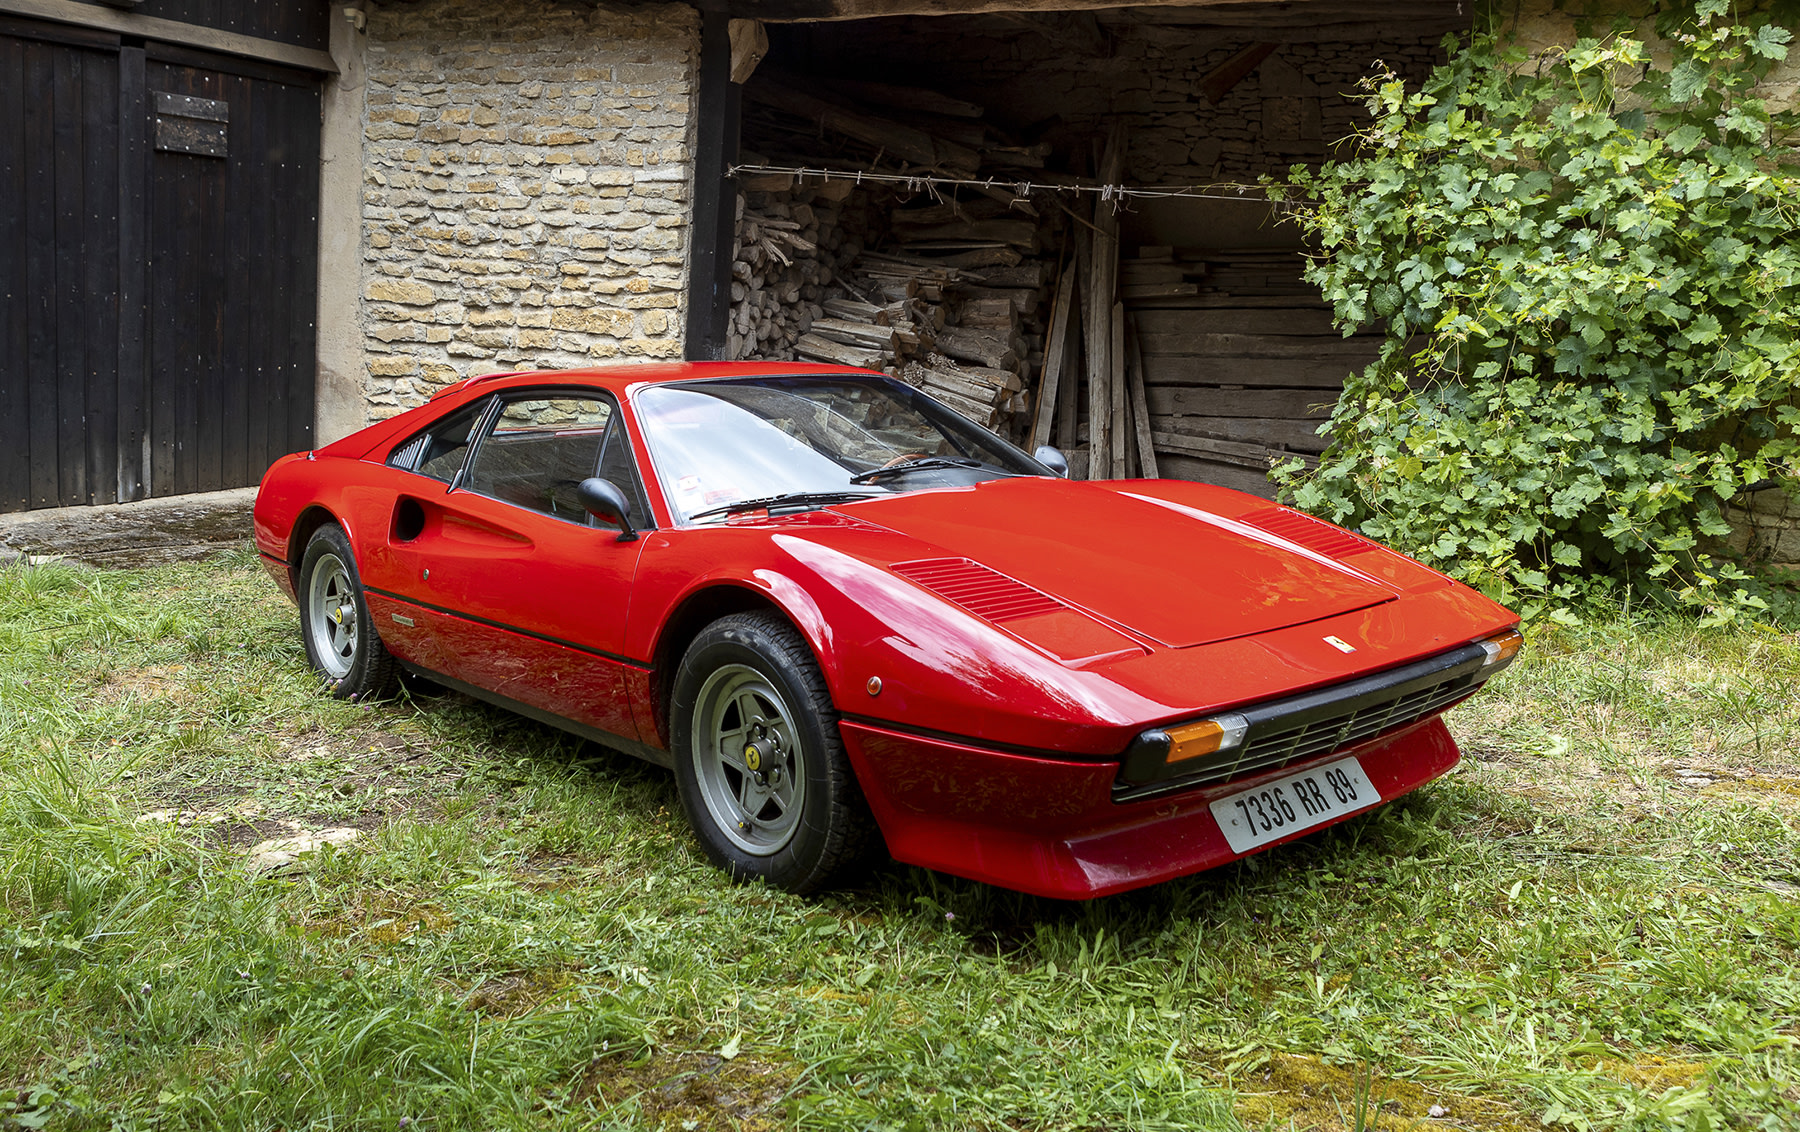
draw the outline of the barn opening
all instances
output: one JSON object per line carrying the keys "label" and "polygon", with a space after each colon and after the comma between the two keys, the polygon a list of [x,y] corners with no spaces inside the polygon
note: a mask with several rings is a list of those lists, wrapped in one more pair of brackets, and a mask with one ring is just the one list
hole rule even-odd
{"label": "barn opening", "polygon": [[739,72],[755,63],[742,87],[730,290],[723,356],[831,361],[882,369],[924,389],[1018,443],[1060,446],[1078,477],[1164,476],[1213,482],[1270,496],[1269,465],[1324,450],[1317,432],[1348,373],[1374,358],[1373,339],[1340,337],[1302,271],[1299,230],[1273,214],[1257,184],[1299,162],[1320,162],[1366,118],[1357,83],[1385,69],[1416,83],[1440,59],[1443,34],[1468,28],[1471,17],[1444,3],[1309,3],[891,17],[734,27]]}

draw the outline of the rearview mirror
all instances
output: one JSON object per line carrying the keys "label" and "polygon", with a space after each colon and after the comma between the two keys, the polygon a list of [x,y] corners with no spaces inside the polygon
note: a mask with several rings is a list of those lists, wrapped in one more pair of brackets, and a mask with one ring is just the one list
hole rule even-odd
{"label": "rearview mirror", "polygon": [[623,542],[637,539],[638,535],[629,518],[630,504],[621,489],[609,480],[597,477],[589,477],[578,485],[577,493],[582,504],[589,513],[597,518],[617,525],[622,530],[617,540]]}
{"label": "rearview mirror", "polygon": [[1034,453],[1034,458],[1040,463],[1051,469],[1058,477],[1067,478],[1069,473],[1067,460],[1063,453],[1054,446],[1042,445],[1037,448]]}

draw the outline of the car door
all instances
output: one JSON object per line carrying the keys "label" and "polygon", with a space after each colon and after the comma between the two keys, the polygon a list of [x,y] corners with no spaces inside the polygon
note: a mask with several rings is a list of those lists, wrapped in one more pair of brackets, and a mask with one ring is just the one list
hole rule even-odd
{"label": "car door", "polygon": [[[643,544],[585,513],[576,490],[580,482],[600,470],[602,460],[630,483],[620,484],[637,516],[645,513],[622,422],[613,398],[597,389],[513,391],[496,397],[473,428],[473,442],[446,490],[423,492],[414,500],[420,512],[401,524],[402,500],[387,546],[397,584],[390,596],[410,608],[390,610],[412,622],[420,665],[509,701],[632,739],[638,737],[627,689],[626,671],[648,665],[623,653],[632,581]],[[419,471],[428,476],[429,451],[419,452]]]}

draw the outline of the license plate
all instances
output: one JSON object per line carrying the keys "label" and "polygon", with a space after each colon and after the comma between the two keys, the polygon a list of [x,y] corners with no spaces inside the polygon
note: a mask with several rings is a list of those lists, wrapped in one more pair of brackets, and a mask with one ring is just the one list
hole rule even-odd
{"label": "license plate", "polygon": [[1244,853],[1294,833],[1379,803],[1381,799],[1355,758],[1351,757],[1283,777],[1212,802],[1210,809],[1234,853]]}

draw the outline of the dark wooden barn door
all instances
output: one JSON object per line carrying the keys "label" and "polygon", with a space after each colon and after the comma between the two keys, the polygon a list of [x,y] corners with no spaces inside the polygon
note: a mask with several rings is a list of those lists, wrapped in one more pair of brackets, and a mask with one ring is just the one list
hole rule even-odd
{"label": "dark wooden barn door", "polygon": [[0,511],[116,501],[253,484],[274,457],[312,444],[320,89],[310,74],[82,31],[0,18]]}
{"label": "dark wooden barn door", "polygon": [[[179,115],[155,110],[170,95],[189,100],[176,108],[227,114],[225,156],[153,145],[149,163],[148,218],[149,276],[146,326],[151,432],[151,477],[155,494],[205,491],[254,483],[274,458],[312,443],[319,138],[318,88],[152,59],[147,70],[146,91],[152,114],[166,124]],[[196,117],[181,122],[206,124],[216,120]]]}
{"label": "dark wooden barn door", "polygon": [[115,497],[120,490],[118,246],[120,88],[118,50],[0,35],[0,511]]}

